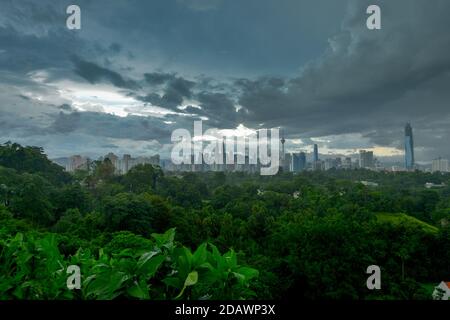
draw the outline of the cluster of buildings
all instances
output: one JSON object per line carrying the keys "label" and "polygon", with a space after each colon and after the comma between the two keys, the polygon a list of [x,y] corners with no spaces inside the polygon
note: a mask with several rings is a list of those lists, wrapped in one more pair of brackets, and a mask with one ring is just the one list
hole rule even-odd
{"label": "cluster of buildings", "polygon": [[[115,169],[115,174],[125,174],[132,168],[137,165],[142,164],[160,165],[160,159],[159,155],[152,156],[148,157],[141,157],[133,158],[128,154],[124,154],[122,158],[119,157],[113,153],[108,153],[107,155],[98,159],[99,161],[103,161],[107,159],[111,162]],[[92,168],[92,159],[78,155],[73,156],[69,157],[68,162],[66,166],[66,171],[71,172],[78,170],[85,170],[90,171]]]}
{"label": "cluster of buildings", "polygon": [[221,163],[207,164],[211,161],[205,161],[206,155],[200,154],[201,161],[195,161],[194,156],[192,154],[190,163],[174,164],[170,159],[162,160],[160,164],[162,169],[166,171],[174,171],[178,172],[181,171],[200,172],[213,171],[236,172],[243,172],[254,173],[259,172],[261,166],[258,161],[253,160],[246,154],[244,158],[246,163],[241,163],[238,160],[239,154],[233,154],[234,158],[232,164],[227,163],[226,158],[226,154],[222,153],[223,158]]}
{"label": "cluster of buildings", "polygon": [[[144,164],[159,165],[164,171],[185,171],[196,172],[215,171],[255,173],[260,172],[261,164],[256,159],[250,159],[248,155],[242,155],[234,154],[234,162],[229,165],[225,159],[225,152],[222,152],[223,160],[223,164],[216,163],[212,164],[206,164],[210,161],[204,161],[205,155],[201,154],[202,161],[196,161],[191,155],[191,160],[189,164],[175,164],[170,160],[161,160],[159,155],[133,158],[127,153],[120,158],[111,152],[98,160],[109,159],[115,168],[116,174],[125,174],[133,167],[139,164]],[[324,171],[334,169],[354,169],[361,168],[373,170],[386,170],[374,155],[373,151],[364,150],[360,150],[358,155],[353,157],[327,157],[320,160],[319,153],[319,148],[317,144],[313,145],[312,159],[307,159],[307,154],[304,152],[290,153],[285,153],[285,140],[283,136],[280,140],[281,146],[279,163],[281,171],[298,173],[307,170],[313,170]],[[405,127],[405,159],[404,166],[395,166],[389,169],[392,171],[410,171],[419,169],[415,162],[413,131],[411,126],[408,122]],[[66,168],[67,171],[72,172],[79,169],[90,170],[91,164],[91,159],[76,155],[69,158]],[[432,160],[431,172],[450,172],[449,163],[448,159],[439,158]],[[245,158],[245,163],[238,161],[238,157]]]}
{"label": "cluster of buildings", "polygon": [[[304,171],[318,170],[322,171],[334,169],[351,169],[362,168],[373,169],[380,168],[380,164],[374,156],[372,151],[361,150],[357,159],[349,157],[341,158],[342,157],[320,159],[318,145],[314,144],[314,149],[311,161],[307,161],[307,152],[285,153],[284,147],[285,139],[281,138],[281,149],[279,162],[280,168],[283,172],[292,172],[296,173]],[[238,155],[234,153],[234,159],[233,164],[227,164],[224,158],[221,164],[208,164],[200,160],[200,164],[194,164],[193,155],[189,164],[173,164],[171,160],[162,160],[160,166],[167,171],[183,171],[198,172],[213,171],[236,172],[242,172],[253,173],[260,172],[261,164],[256,160],[251,159],[246,155],[244,164],[240,164],[237,160]]]}
{"label": "cluster of buildings", "polygon": [[449,169],[449,161],[440,157],[438,158],[433,160],[432,163],[432,172],[450,172]]}
{"label": "cluster of buildings", "polygon": [[355,169],[359,168],[374,169],[379,168],[380,164],[374,156],[372,151],[361,150],[357,158],[346,157],[344,158],[340,157],[332,158],[320,159],[318,153],[318,145],[314,144],[313,158],[311,162],[306,161],[306,152],[293,153],[289,154],[284,154],[284,158],[281,166],[284,171],[295,172],[300,172],[306,170],[322,170],[324,171],[334,169]]}

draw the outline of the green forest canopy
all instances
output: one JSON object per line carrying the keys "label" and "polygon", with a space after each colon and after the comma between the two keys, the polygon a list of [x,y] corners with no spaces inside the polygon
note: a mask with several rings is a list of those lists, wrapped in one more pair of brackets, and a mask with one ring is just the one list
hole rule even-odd
{"label": "green forest canopy", "polygon": [[[150,165],[139,165],[125,175],[115,176],[109,162],[96,162],[92,173],[78,171],[71,175],[47,159],[42,149],[8,143],[0,146],[0,299],[111,299],[122,297],[133,299],[289,299],[431,299],[430,284],[436,284],[450,276],[450,241],[448,221],[450,217],[450,174],[415,172],[386,173],[363,170],[332,170],[325,172],[283,173],[270,177],[240,173],[215,172],[170,174]],[[67,290],[65,269],[70,264],[81,265],[83,277],[82,290]],[[373,264],[380,265],[382,272],[382,290],[370,291],[365,285],[367,277],[366,267]],[[426,182],[445,183],[447,187],[436,190],[423,188]],[[380,187],[368,187],[361,184],[362,180],[377,182]]]}

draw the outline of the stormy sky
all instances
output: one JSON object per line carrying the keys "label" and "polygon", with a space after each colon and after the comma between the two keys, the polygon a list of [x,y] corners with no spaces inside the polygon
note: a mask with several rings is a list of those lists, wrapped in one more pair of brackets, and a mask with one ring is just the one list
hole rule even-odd
{"label": "stormy sky", "polygon": [[[450,158],[450,21],[450,0],[399,0],[393,1],[337,0],[94,0],[32,0],[0,0],[0,142],[13,141],[28,145],[42,146],[51,158],[80,154],[98,156],[108,153],[140,155],[169,154],[171,132],[178,127],[193,131],[193,121],[202,119],[205,128],[232,129],[238,134],[250,129],[281,127],[286,137],[288,151],[310,151],[314,143],[318,144],[322,154],[349,154],[361,149],[373,149],[378,157],[401,159],[403,152],[403,130],[406,122],[411,122],[414,130],[417,161],[428,162],[438,156]],[[368,30],[366,9],[371,3],[381,6],[382,30]],[[66,9],[72,3],[81,7],[81,30],[68,30]]]}

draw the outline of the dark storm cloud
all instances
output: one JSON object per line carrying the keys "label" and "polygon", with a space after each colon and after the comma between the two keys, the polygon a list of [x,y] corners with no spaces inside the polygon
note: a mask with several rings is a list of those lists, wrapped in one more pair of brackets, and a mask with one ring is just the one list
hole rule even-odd
{"label": "dark storm cloud", "polygon": [[31,99],[28,97],[23,95],[19,95],[17,96],[25,100],[29,101]]}
{"label": "dark storm cloud", "polygon": [[210,76],[243,76],[270,73],[295,73],[303,63],[321,53],[328,37],[337,31],[345,10],[347,0],[338,1],[318,0],[313,1],[283,0],[282,4],[272,0],[222,1],[202,0],[161,0],[147,1],[132,0],[124,2],[98,1],[79,1],[80,6],[89,14],[88,27],[99,28],[102,35],[117,39],[124,48],[130,48],[137,60],[141,60],[155,68],[161,68],[166,72],[187,72],[204,73]]}
{"label": "dark storm cloud", "polygon": [[176,110],[177,107],[181,105],[183,101],[183,97],[178,93],[175,91],[168,90],[167,92],[162,95],[155,93],[151,93],[145,96],[141,96],[137,98],[144,102],[148,102],[152,104],[153,105],[159,106],[172,110]]}
{"label": "dark storm cloud", "polygon": [[[189,129],[192,125],[192,121],[178,117],[168,116],[162,118],[135,116],[129,115],[126,117],[120,117],[109,114],[94,112],[77,112],[65,113],[61,112],[51,116],[52,122],[45,130],[50,134],[58,134],[77,133],[95,137],[126,139],[139,141],[144,140],[157,140],[163,143],[169,143],[172,131],[178,128],[185,128]],[[166,123],[167,120],[175,120],[174,123]]]}
{"label": "dark storm cloud", "polygon": [[167,89],[175,92],[179,94],[184,97],[190,98],[192,94],[191,89],[195,86],[195,82],[184,79],[180,77],[177,77],[171,80],[170,80],[168,84]]}
{"label": "dark storm cloud", "polygon": [[80,113],[76,112],[71,113],[69,114],[65,114],[61,112],[60,112],[56,118],[54,122],[51,127],[51,131],[53,132],[60,133],[68,133],[73,131],[78,128],[81,118],[81,117]]}
{"label": "dark storm cloud", "polygon": [[4,139],[12,134],[14,137],[18,137],[25,138],[35,135],[40,135],[45,134],[45,130],[39,125],[39,117],[27,116],[19,116],[16,114],[11,112],[0,110],[0,135],[4,141]]}
{"label": "dark storm cloud", "polygon": [[195,82],[173,74],[155,72],[143,74],[145,81],[150,85],[153,90],[163,86],[162,94],[154,92],[148,94],[144,96],[140,96],[136,97],[141,101],[146,102],[172,110],[177,110],[177,107],[181,106],[185,98],[190,99],[193,94],[192,90],[196,84]]}
{"label": "dark storm cloud", "polygon": [[[2,0],[0,15],[0,70],[6,70],[25,73],[34,70],[45,69],[57,74],[59,79],[67,79],[72,77],[70,67],[73,63],[73,57],[76,56],[80,62],[86,61],[97,64],[97,60],[104,62],[123,53],[123,48],[120,43],[113,41],[100,41],[90,36],[89,30],[82,29],[77,31],[69,30],[66,26],[67,13],[66,8],[73,3],[69,0],[61,0],[56,3],[51,0],[42,0],[38,2],[30,0],[15,1],[11,0]],[[123,81],[115,75],[107,71],[103,71],[105,78],[109,78],[119,84],[135,88],[132,82]],[[81,0],[79,5],[87,7],[90,2]],[[87,17],[87,12],[82,11],[82,17]],[[81,19],[85,22],[83,26],[88,23],[89,19]],[[132,53],[128,52],[123,55],[130,57]],[[49,75],[55,77],[54,73]],[[93,75],[89,78],[93,80]]]}
{"label": "dark storm cloud", "polygon": [[108,81],[117,87],[121,88],[130,89],[138,89],[139,85],[135,81],[131,80],[127,80],[122,77],[119,73],[97,65],[97,64],[91,62],[85,61],[77,57],[73,57],[72,60],[74,64],[75,68],[74,72],[91,83],[91,84],[100,83],[98,82]]}
{"label": "dark storm cloud", "polygon": [[145,80],[151,85],[161,85],[167,82],[175,77],[175,75],[173,74],[158,72],[153,72],[151,73],[145,73],[144,76]]}
{"label": "dark storm cloud", "polygon": [[[38,3],[31,1],[5,1],[0,14],[0,70],[20,75],[25,79],[33,78],[38,71],[45,75],[44,79],[20,83],[2,73],[0,79],[21,90],[14,91],[15,98],[33,105],[31,118],[24,122],[35,135],[57,136],[81,134],[84,141],[98,137],[136,140],[143,139],[167,140],[173,127],[191,128],[193,120],[206,117],[205,127],[233,128],[242,123],[249,127],[282,127],[288,138],[300,138],[309,145],[312,137],[332,136],[336,147],[377,145],[402,148],[403,125],[412,121],[418,154],[425,159],[439,155],[450,157],[450,151],[445,142],[450,139],[449,120],[450,47],[449,20],[450,3],[445,0],[435,0],[433,4],[423,1],[311,1],[287,0],[209,1],[205,0],[105,1],[79,1],[83,17],[82,29],[76,32],[65,29],[65,0],[58,4],[43,0]],[[70,90],[76,94],[82,79],[91,84],[94,92],[97,84],[112,84],[134,100],[132,106],[124,105],[123,109],[142,115],[149,104],[167,109],[173,113],[160,118],[132,116],[122,118],[102,113],[86,112],[73,112],[77,103],[82,105],[85,101],[51,101],[36,81],[54,85],[58,80],[71,80],[74,87],[56,86],[59,91]],[[374,2],[382,7],[382,30],[371,31],[366,28],[366,7]],[[11,113],[2,113],[1,124],[24,136],[26,131]],[[5,89],[2,93],[0,111],[6,111],[15,102]],[[34,113],[45,104],[50,123],[43,125],[43,116]],[[107,110],[109,106],[105,105],[97,110]]]}
{"label": "dark storm cloud", "polygon": [[58,108],[62,110],[69,111],[74,111],[72,107],[73,106],[71,106],[68,104],[63,104],[58,107]]}
{"label": "dark storm cloud", "polygon": [[[330,47],[322,57],[306,65],[298,76],[283,83],[264,78],[250,81],[246,79],[235,81],[242,91],[238,102],[243,108],[241,113],[247,125],[282,126],[292,136],[309,137],[361,132],[377,144],[402,148],[401,142],[403,134],[402,129],[406,122],[411,121],[416,131],[418,147],[425,146],[421,142],[427,140],[428,146],[443,148],[442,141],[434,138],[424,128],[428,126],[436,127],[439,119],[450,119],[448,104],[450,96],[446,87],[450,81],[450,37],[447,31],[450,26],[446,13],[450,6],[449,1],[438,1],[432,6],[425,2],[387,1],[377,1],[382,9],[384,25],[381,31],[370,31],[365,28],[365,16],[361,14],[371,2],[367,1],[354,1],[350,7],[350,13],[344,23],[343,31],[330,40]],[[441,133],[448,137],[448,131]]]}
{"label": "dark storm cloud", "polygon": [[[147,83],[151,84],[153,88],[162,88],[163,94],[153,92],[146,95],[136,97],[141,101],[146,102],[175,111],[179,113],[194,115],[200,117],[207,118],[208,126],[220,128],[233,128],[237,126],[238,122],[235,102],[232,98],[233,94],[221,92],[218,87],[214,87],[206,80],[197,82],[180,77],[173,74],[155,72],[145,74],[145,79]],[[196,106],[189,105],[185,106],[184,103],[190,99],[196,102]]]}
{"label": "dark storm cloud", "polygon": [[26,72],[40,68],[59,67],[67,67],[67,55],[73,50],[79,50],[84,47],[73,35],[63,32],[62,33],[56,32],[50,34],[46,36],[39,36],[32,34],[24,34],[9,26],[0,26],[0,49],[4,50],[4,54],[0,54],[0,66],[1,70],[22,71]]}
{"label": "dark storm cloud", "polygon": [[219,128],[233,128],[237,126],[237,120],[236,115],[235,104],[227,95],[220,93],[200,92],[196,97],[200,104],[201,109],[196,112],[192,108],[191,110],[200,115],[205,116],[209,118],[212,126]]}

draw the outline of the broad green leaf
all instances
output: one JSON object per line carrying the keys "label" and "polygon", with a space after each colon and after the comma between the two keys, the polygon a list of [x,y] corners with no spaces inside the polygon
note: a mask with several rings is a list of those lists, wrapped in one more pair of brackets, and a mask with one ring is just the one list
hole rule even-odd
{"label": "broad green leaf", "polygon": [[192,286],[196,284],[198,280],[198,272],[194,270],[195,271],[190,272],[186,278],[183,288],[180,293],[176,298],[176,299],[180,298],[183,294],[185,290],[188,286]]}
{"label": "broad green leaf", "polygon": [[235,250],[231,250],[225,254],[224,255],[225,261],[227,262],[228,268],[233,269],[237,267],[237,257],[235,252],[233,251]]}
{"label": "broad green leaf", "polygon": [[153,251],[144,253],[139,259],[137,263],[137,267],[140,268],[150,259],[159,253],[161,251],[157,250],[159,251]]}
{"label": "broad green leaf", "polygon": [[191,286],[196,284],[198,280],[198,272],[194,270],[190,273],[188,275],[185,281],[185,284],[184,284],[187,288],[187,286]]}
{"label": "broad green leaf", "polygon": [[153,233],[152,236],[155,240],[158,247],[165,247],[169,249],[173,249],[173,243],[175,236],[175,228],[171,228],[163,234],[159,234]]}
{"label": "broad green leaf", "polygon": [[138,283],[136,280],[133,285],[129,288],[127,289],[127,293],[131,296],[140,299],[150,299],[149,294],[147,284],[146,286],[145,282]]}
{"label": "broad green leaf", "polygon": [[165,255],[159,255],[153,257],[149,259],[144,263],[141,266],[138,270],[139,273],[144,274],[148,278],[149,278],[153,277],[160,266],[165,259]]}
{"label": "broad green leaf", "polygon": [[182,283],[178,278],[174,277],[168,277],[164,279],[161,281],[167,285],[167,286],[172,287],[179,289],[183,288],[182,287]]}
{"label": "broad green leaf", "polygon": [[208,244],[204,243],[200,245],[194,253],[192,259],[192,264],[194,268],[197,267],[206,262],[207,256],[207,245]]}
{"label": "broad green leaf", "polygon": [[244,275],[246,279],[251,279],[259,276],[259,271],[253,268],[247,267],[240,267],[237,271],[237,273]]}

